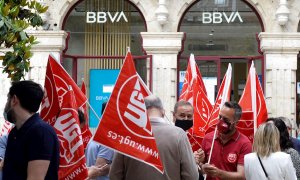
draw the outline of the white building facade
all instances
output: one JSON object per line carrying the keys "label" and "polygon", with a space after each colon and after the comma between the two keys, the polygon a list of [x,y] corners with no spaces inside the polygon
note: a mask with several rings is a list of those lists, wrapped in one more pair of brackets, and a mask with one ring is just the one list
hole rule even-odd
{"label": "white building facade", "polygon": [[[298,103],[297,84],[300,80],[300,71],[297,67],[300,48],[300,30],[299,25],[300,0],[276,0],[272,1],[246,0],[116,0],[41,0],[41,2],[49,6],[48,13],[43,17],[48,25],[38,30],[32,30],[28,32],[35,35],[40,43],[33,48],[34,55],[31,60],[31,69],[26,77],[42,84],[44,83],[48,55],[51,53],[57,58],[80,85],[83,78],[86,82],[88,91],[92,91],[90,87],[91,69],[119,69],[122,63],[121,56],[125,56],[127,46],[131,46],[131,52],[138,59],[142,59],[136,65],[137,70],[155,95],[159,96],[163,101],[168,119],[172,118],[171,112],[180,92],[180,72],[186,70],[187,60],[190,53],[194,53],[202,74],[207,83],[213,84],[207,88],[214,98],[229,62],[233,64],[233,75],[232,100],[238,101],[246,79],[250,63],[254,60],[264,91],[269,117],[285,116],[296,122],[298,118],[300,106]],[[1,74],[0,100],[6,103],[6,95],[10,86],[10,81],[5,74]],[[5,103],[1,103],[0,111],[3,111]]]}

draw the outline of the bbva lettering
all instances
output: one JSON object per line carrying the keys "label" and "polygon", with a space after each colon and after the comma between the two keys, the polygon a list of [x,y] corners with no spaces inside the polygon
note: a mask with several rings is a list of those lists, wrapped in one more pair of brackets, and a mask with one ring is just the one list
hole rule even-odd
{"label": "bbva lettering", "polygon": [[86,22],[89,23],[106,23],[108,19],[109,20],[113,23],[115,22],[119,22],[122,18],[125,22],[128,22],[128,20],[126,16],[122,10],[121,12],[117,12],[114,14],[110,12],[87,12],[86,15]]}
{"label": "bbva lettering", "polygon": [[243,22],[243,21],[238,11],[234,12],[230,12],[232,13],[228,16],[225,12],[203,12],[202,15],[202,23],[205,24],[213,23],[214,24],[218,24],[223,22],[223,20],[224,18],[227,23],[231,23],[237,20],[239,20],[242,24]]}

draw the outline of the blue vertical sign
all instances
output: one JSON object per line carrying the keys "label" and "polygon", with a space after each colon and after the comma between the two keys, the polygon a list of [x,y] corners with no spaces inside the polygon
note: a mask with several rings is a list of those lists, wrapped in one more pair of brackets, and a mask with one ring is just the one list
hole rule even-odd
{"label": "blue vertical sign", "polygon": [[178,96],[180,96],[182,89],[185,77],[186,71],[179,71],[179,87]]}
{"label": "blue vertical sign", "polygon": [[[91,69],[90,72],[90,87],[89,100],[90,104],[100,118],[101,118],[102,103],[108,101],[113,89],[120,70],[113,70],[109,69],[103,70],[95,69]],[[89,126],[93,128],[98,126],[99,121],[92,110],[90,110],[89,113]]]}

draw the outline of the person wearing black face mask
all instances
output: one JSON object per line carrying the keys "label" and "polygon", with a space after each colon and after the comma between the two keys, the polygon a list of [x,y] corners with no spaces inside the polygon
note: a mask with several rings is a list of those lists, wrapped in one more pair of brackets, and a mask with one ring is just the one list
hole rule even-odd
{"label": "person wearing black face mask", "polygon": [[198,180],[198,176],[197,167],[193,154],[192,150],[185,132],[181,129],[167,123],[164,117],[165,111],[163,107],[162,101],[158,97],[154,95],[150,95],[144,99],[146,110],[147,108],[147,114],[149,118],[158,149],[160,157],[164,166],[164,173],[162,174],[160,173],[152,167],[141,162],[126,156],[119,153],[115,153],[109,176],[110,180],[130,180],[134,179],[151,180]]}
{"label": "person wearing black face mask", "polygon": [[11,123],[15,124],[15,113],[12,107],[11,106],[11,98],[9,94],[8,96],[8,100],[6,104],[5,108],[3,112],[3,116],[5,120],[9,121]]}
{"label": "person wearing black face mask", "polygon": [[[183,129],[184,131],[188,131],[193,125],[194,110],[192,104],[187,101],[181,100],[175,104],[173,114],[173,120],[176,126]],[[194,157],[197,164],[199,165],[204,159],[205,157],[204,152],[201,148],[196,151],[194,151]],[[200,180],[204,179],[200,171],[199,173],[199,180]]]}
{"label": "person wearing black face mask", "polygon": [[189,102],[180,100],[182,101],[178,101],[175,105],[173,114],[173,118],[175,125],[176,126],[181,128],[185,131],[189,130],[193,125],[193,107]]}
{"label": "person wearing black face mask", "polygon": [[222,108],[220,109],[218,123],[216,126],[217,130],[216,136],[213,145],[212,144],[214,137],[214,131],[206,134],[202,142],[202,147],[205,153],[205,159],[207,163],[210,152],[211,154],[211,149],[213,146],[211,157],[210,164],[206,163],[201,166],[203,170],[207,175],[207,180],[230,179],[245,179],[244,168],[244,156],[252,151],[252,145],[250,141],[246,136],[242,134],[236,129],[236,125],[242,114],[242,110],[238,103],[232,102],[225,102]]}

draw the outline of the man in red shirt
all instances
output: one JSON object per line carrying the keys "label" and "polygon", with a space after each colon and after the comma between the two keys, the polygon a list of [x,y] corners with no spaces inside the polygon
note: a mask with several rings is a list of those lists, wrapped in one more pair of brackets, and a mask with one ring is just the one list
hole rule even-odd
{"label": "man in red shirt", "polygon": [[[210,163],[203,164],[201,167],[207,175],[207,180],[228,179],[245,179],[244,170],[244,155],[252,152],[252,146],[250,140],[244,135],[239,132],[236,128],[237,123],[240,118],[242,113],[242,109],[237,103],[233,102],[225,102],[219,113],[219,121],[217,125],[217,132],[212,152],[211,159]],[[207,163],[212,146],[214,132],[209,132],[204,138],[202,142],[202,147],[205,153],[206,161]]]}

